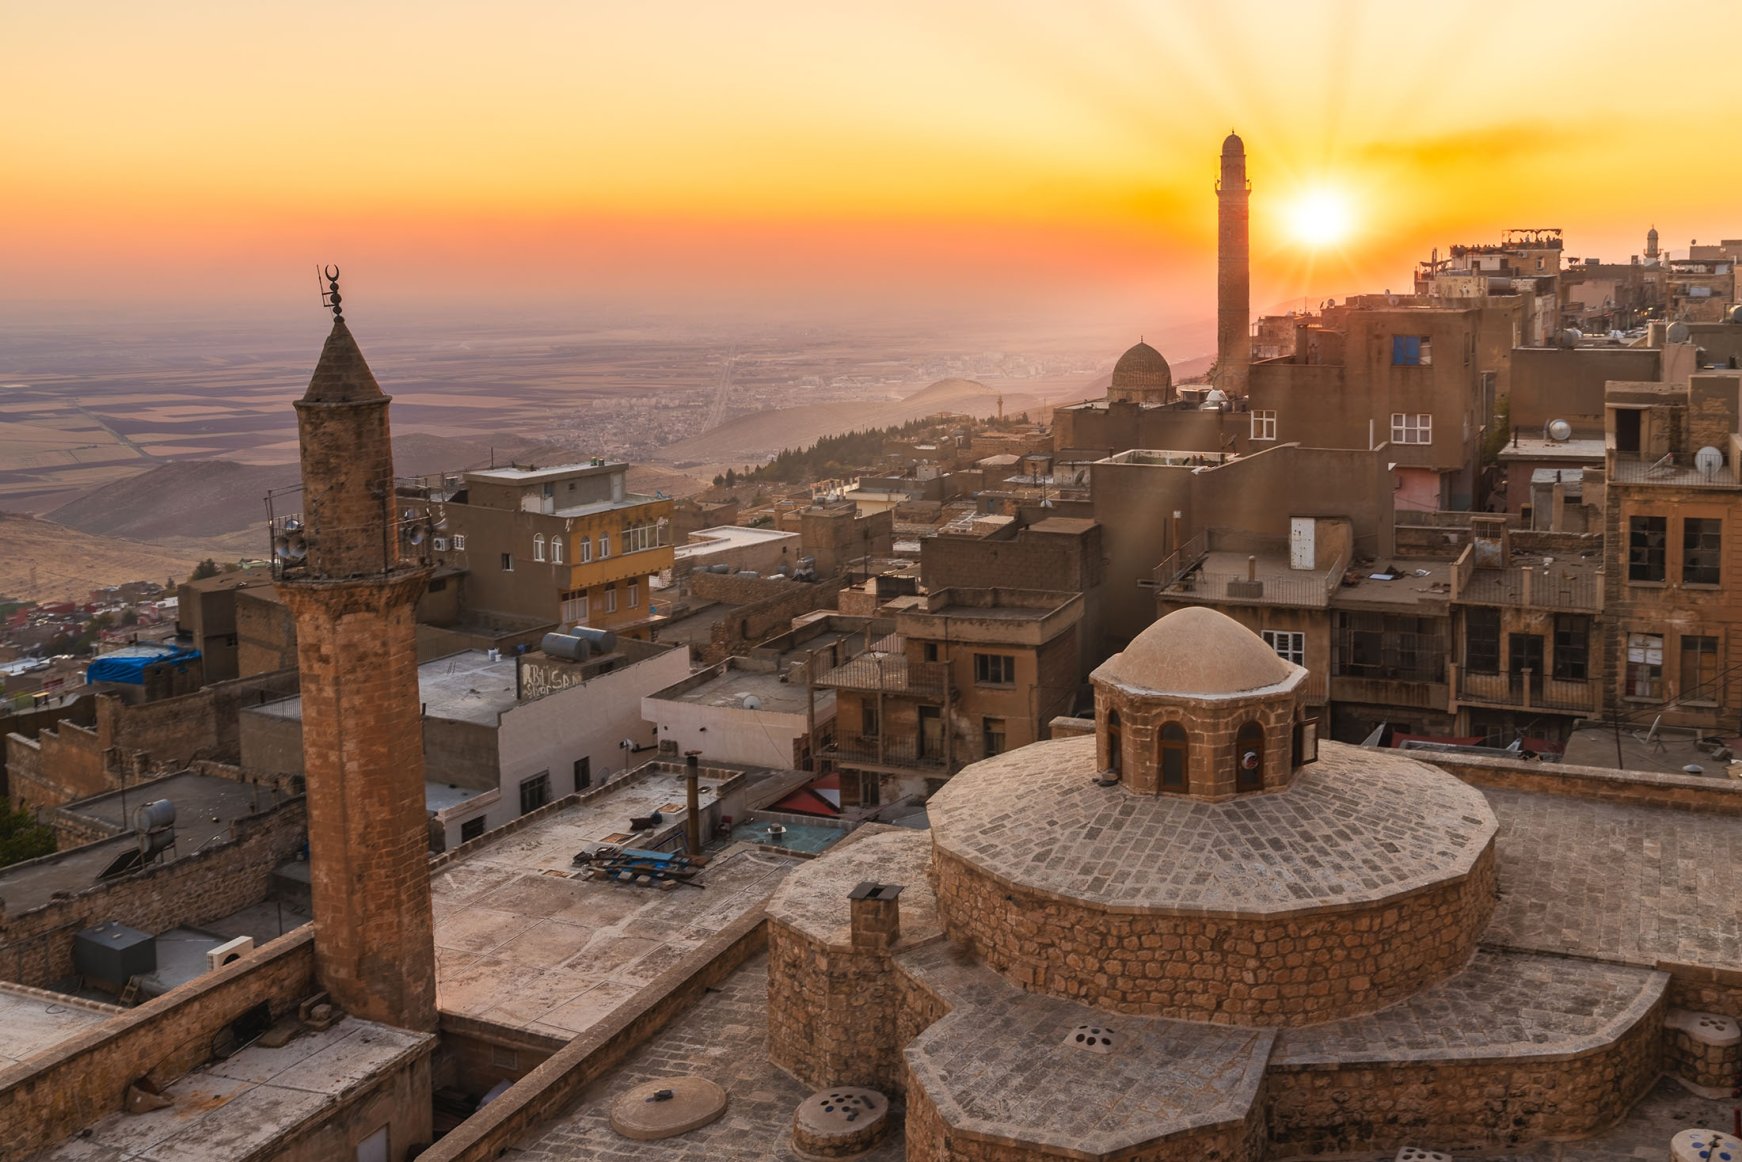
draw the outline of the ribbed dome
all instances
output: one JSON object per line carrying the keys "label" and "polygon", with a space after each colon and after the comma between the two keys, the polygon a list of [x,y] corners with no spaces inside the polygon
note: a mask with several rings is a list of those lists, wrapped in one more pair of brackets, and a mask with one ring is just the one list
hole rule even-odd
{"label": "ribbed dome", "polygon": [[1098,667],[1091,677],[1135,690],[1191,696],[1231,695],[1276,686],[1306,671],[1280,657],[1255,634],[1226,615],[1205,606],[1190,606],[1166,615],[1136,637],[1126,649]]}
{"label": "ribbed dome", "polygon": [[1171,370],[1165,358],[1154,348],[1141,341],[1124,353],[1116,363],[1111,380],[1111,388],[1171,388]]}

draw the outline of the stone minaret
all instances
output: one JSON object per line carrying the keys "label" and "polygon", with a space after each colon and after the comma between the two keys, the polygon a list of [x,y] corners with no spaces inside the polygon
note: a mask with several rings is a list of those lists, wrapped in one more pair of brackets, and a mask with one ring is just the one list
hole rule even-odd
{"label": "stone minaret", "polygon": [[303,567],[287,571],[280,589],[295,617],[298,642],[316,958],[319,980],[338,1005],[350,1014],[406,1029],[433,1032],[437,1023],[422,740],[413,611],[426,582],[427,571],[399,562],[387,397],[382,393],[337,308],[335,320],[306,393],[297,407],[308,555]]}
{"label": "stone minaret", "polygon": [[1251,358],[1249,247],[1249,187],[1243,141],[1232,132],[1223,143],[1218,184],[1218,259],[1217,386],[1233,398],[1246,396]]}
{"label": "stone minaret", "polygon": [[1659,235],[1654,224],[1648,231],[1644,255],[1647,259],[1656,260],[1659,256]]}

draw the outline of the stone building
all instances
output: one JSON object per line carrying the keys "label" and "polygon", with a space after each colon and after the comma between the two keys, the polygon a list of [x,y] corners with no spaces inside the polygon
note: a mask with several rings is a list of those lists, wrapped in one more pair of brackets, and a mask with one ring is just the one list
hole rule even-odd
{"label": "stone building", "polygon": [[1437,1147],[1494,1147],[1595,1130],[1616,1120],[1658,1077],[1665,1019],[1671,974],[1614,959],[1570,959],[1507,946],[1515,932],[1497,932],[1497,887],[1510,884],[1496,846],[1506,821],[1488,795],[1450,774],[1400,755],[1320,742],[1302,697],[1305,672],[1220,613],[1195,607],[1170,614],[1096,671],[1093,733],[1038,743],[970,765],[930,801],[932,832],[872,834],[791,873],[769,903],[768,1056],[805,1085],[833,1093],[851,1085],[904,1095],[906,1159],[1239,1159],[1395,1148],[1424,1139]]}

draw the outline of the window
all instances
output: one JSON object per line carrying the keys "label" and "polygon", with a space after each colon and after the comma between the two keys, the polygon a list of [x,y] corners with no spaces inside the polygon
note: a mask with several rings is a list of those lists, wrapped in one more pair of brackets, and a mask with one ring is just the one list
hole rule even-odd
{"label": "window", "polygon": [[1680,644],[1680,681],[1679,697],[1683,702],[1717,703],[1721,701],[1718,685],[1718,638],[1710,636],[1682,636]]}
{"label": "window", "polygon": [[1276,440],[1276,410],[1260,410],[1252,412],[1250,417],[1251,423],[1250,438],[1256,440]]}
{"label": "window", "polygon": [[1684,584],[1715,585],[1720,584],[1721,566],[1722,521],[1714,518],[1686,518],[1683,522],[1682,580]]}
{"label": "window", "polygon": [[598,539],[599,548],[598,555],[601,560],[609,558],[611,554],[610,541],[610,535],[607,533],[601,533]]}
{"label": "window", "polygon": [[1170,722],[1164,725],[1160,733],[1160,785],[1162,789],[1182,791],[1188,789],[1188,772],[1189,742],[1186,730],[1177,722]]}
{"label": "window", "polygon": [[445,591],[447,584],[447,578],[437,578],[431,580],[426,587],[426,592],[433,593]]}
{"label": "window", "polygon": [[1262,632],[1263,639],[1279,657],[1299,665],[1304,665],[1304,632],[1266,630]]}
{"label": "window", "polygon": [[538,809],[550,801],[550,783],[548,771],[544,771],[519,783],[520,810],[522,814]]}
{"label": "window", "polygon": [[1006,719],[987,717],[982,719],[982,736],[985,756],[989,757],[1003,753],[1006,748]]}
{"label": "window", "polygon": [[877,738],[880,733],[880,722],[878,709],[874,702],[866,701],[861,704],[861,723],[860,736],[867,738]]}
{"label": "window", "polygon": [[1432,413],[1393,413],[1391,416],[1392,442],[1400,444],[1432,445]]}
{"label": "window", "polygon": [[1236,760],[1235,791],[1250,791],[1261,790],[1264,785],[1263,762],[1264,737],[1262,727],[1256,722],[1249,721],[1241,726],[1236,734],[1235,756]]}
{"label": "window", "polygon": [[1587,615],[1557,614],[1554,619],[1553,658],[1553,677],[1558,680],[1585,681],[1589,677],[1588,665],[1591,618]]}
{"label": "window", "polygon": [[622,534],[622,552],[626,554],[658,547],[660,540],[658,524],[647,525],[625,528]]}
{"label": "window", "polygon": [[466,536],[463,534],[454,534],[451,539],[452,548],[457,551],[463,551],[466,547]]}
{"label": "window", "polygon": [[1665,553],[1667,538],[1667,518],[1659,516],[1631,516],[1628,520],[1628,581],[1633,582],[1663,582],[1666,577]]}
{"label": "window", "polygon": [[1396,366],[1428,366],[1432,364],[1431,338],[1427,336],[1409,335],[1393,335],[1392,340],[1392,364]]}
{"label": "window", "polygon": [[1015,657],[1010,655],[993,655],[976,653],[974,657],[975,683],[981,685],[1011,686],[1015,684]]}
{"label": "window", "polygon": [[533,539],[533,558],[535,562],[541,562],[545,561],[546,540],[543,534],[536,534]]}
{"label": "window", "polygon": [[627,583],[627,604],[629,608],[637,608],[640,602],[639,589],[639,581],[632,580]]}
{"label": "window", "polygon": [[484,833],[486,822],[485,817],[481,816],[462,822],[460,830],[460,843],[466,843],[479,837]]}
{"label": "window", "polygon": [[615,584],[610,584],[605,591],[605,613],[616,613],[618,606],[618,598],[617,589]]}
{"label": "window", "polygon": [[500,556],[500,567],[502,571],[509,572],[513,571],[513,561],[511,553],[503,552]]}
{"label": "window", "polygon": [[1109,710],[1107,717],[1107,771],[1116,779],[1122,775],[1122,735],[1120,717],[1117,710]]}
{"label": "window", "polygon": [[1627,697],[1651,700],[1661,700],[1663,639],[1660,634],[1630,633],[1627,640],[1627,656],[1624,693]]}
{"label": "window", "polygon": [[552,564],[563,564],[565,555],[563,537],[553,536],[550,540],[550,551]]}
{"label": "window", "polygon": [[1490,607],[1470,607],[1465,612],[1465,670],[1472,673],[1495,674],[1499,673],[1500,649],[1500,610]]}
{"label": "window", "polygon": [[571,591],[564,594],[561,610],[562,620],[568,624],[584,624],[589,616],[589,601],[586,591]]}
{"label": "window", "polygon": [[588,537],[580,537],[577,542],[578,561],[586,564],[592,560],[592,540]]}
{"label": "window", "polygon": [[938,644],[935,642],[926,642],[922,644],[922,660],[926,662],[937,662],[939,658]]}
{"label": "window", "polygon": [[590,756],[575,759],[573,765],[574,787],[576,791],[581,791],[591,786]]}

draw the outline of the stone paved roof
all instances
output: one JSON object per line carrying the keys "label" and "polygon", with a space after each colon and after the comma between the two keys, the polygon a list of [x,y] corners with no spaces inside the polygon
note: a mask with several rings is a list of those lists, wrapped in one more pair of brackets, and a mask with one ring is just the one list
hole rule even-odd
{"label": "stone paved roof", "polygon": [[1166,615],[1139,634],[1125,649],[1098,667],[1092,677],[1138,691],[1204,696],[1240,694],[1268,688],[1304,677],[1305,670],[1281,658],[1259,636],[1221,612],[1206,606],[1187,606]]}
{"label": "stone paved roof", "polygon": [[1484,792],[1501,824],[1497,842],[1500,899],[1484,942],[1654,966],[1660,962],[1742,969],[1742,917],[1734,903],[1742,897],[1742,819],[1655,806],[1490,788]]}
{"label": "stone paved roof", "polygon": [[1178,796],[1133,796],[1118,786],[1096,787],[1095,738],[1083,736],[1037,743],[972,765],[953,778],[927,805],[936,845],[1007,884],[1121,911],[1259,916],[1379,900],[1467,873],[1493,837],[1498,825],[1481,794],[1445,773],[1399,755],[1322,742],[1319,762],[1305,767],[1287,790],[1214,803]]}
{"label": "stone paved roof", "polygon": [[[962,959],[947,944],[933,944],[902,959],[904,967],[959,1006],[913,1041],[905,1053],[908,1066],[950,1125],[1002,1139],[1015,1138],[1083,1153],[1070,1156],[1100,1156],[1169,1134],[1242,1119],[1256,1098],[1275,1037],[1275,1031],[1106,1013],[1080,1003],[1021,991],[990,970]],[[1110,1053],[1092,1053],[1067,1043],[1078,1026],[1106,1028],[1115,1040]]]}
{"label": "stone paved roof", "polygon": [[1273,1060],[1276,1065],[1481,1059],[1571,1055],[1612,1043],[1646,1015],[1663,994],[1669,980],[1667,973],[1566,958],[1482,949],[1464,972],[1377,1013],[1282,1033]]}
{"label": "stone paved roof", "polygon": [[765,907],[770,917],[793,926],[815,941],[842,948],[850,946],[850,917],[849,894],[860,882],[869,881],[903,886],[899,899],[901,944],[911,944],[940,934],[935,896],[927,873],[931,862],[931,837],[928,831],[869,824],[835,846],[826,859],[806,860],[786,876]]}

